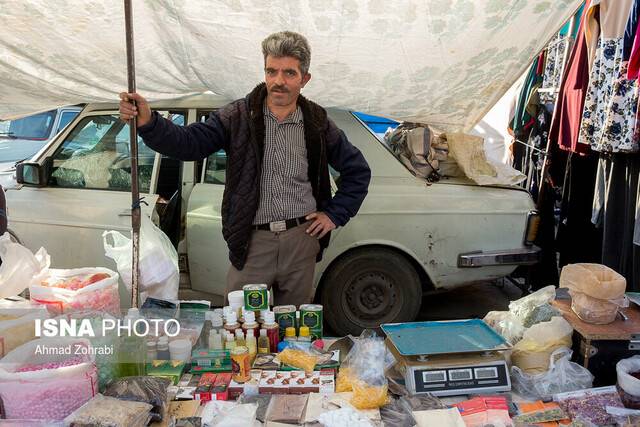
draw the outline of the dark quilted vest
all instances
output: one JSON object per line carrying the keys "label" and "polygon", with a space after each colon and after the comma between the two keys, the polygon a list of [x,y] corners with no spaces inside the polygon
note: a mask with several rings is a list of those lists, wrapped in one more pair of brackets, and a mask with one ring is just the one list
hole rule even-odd
{"label": "dark quilted vest", "polygon": [[[257,86],[246,98],[235,101],[216,112],[227,133],[229,144],[227,153],[226,183],[222,205],[222,232],[229,248],[229,258],[234,267],[241,270],[246,262],[252,230],[252,223],[258,207],[260,194],[260,181],[264,144],[265,130],[263,112],[263,103],[267,93],[265,83]],[[326,150],[327,138],[339,138],[338,129],[328,123],[326,110],[301,96],[297,99],[304,117],[305,136],[309,168],[308,174],[319,211],[326,206],[331,197],[331,192]],[[322,249],[327,247],[329,240],[329,234],[320,241]]]}

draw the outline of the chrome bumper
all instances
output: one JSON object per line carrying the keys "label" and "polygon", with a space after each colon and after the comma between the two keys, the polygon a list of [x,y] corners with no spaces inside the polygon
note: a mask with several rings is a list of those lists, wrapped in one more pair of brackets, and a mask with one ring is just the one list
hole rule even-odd
{"label": "chrome bumper", "polygon": [[459,255],[458,260],[458,268],[474,268],[486,266],[515,265],[531,265],[537,263],[540,258],[540,248],[532,245],[531,247],[509,250],[486,252],[479,251]]}

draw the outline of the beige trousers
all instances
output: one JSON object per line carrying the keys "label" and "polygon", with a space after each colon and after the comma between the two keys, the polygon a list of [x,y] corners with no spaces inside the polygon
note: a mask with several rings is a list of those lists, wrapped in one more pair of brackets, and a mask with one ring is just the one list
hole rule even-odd
{"label": "beige trousers", "polygon": [[297,306],[311,302],[313,298],[313,281],[316,261],[316,257],[320,249],[319,240],[305,233],[311,222],[307,222],[283,232],[275,232],[260,230],[254,230],[251,237],[247,260],[242,270],[238,270],[232,265],[228,271],[227,280],[227,293],[236,290],[240,290],[245,284],[266,284],[272,293],[274,305],[287,305],[292,304]]}

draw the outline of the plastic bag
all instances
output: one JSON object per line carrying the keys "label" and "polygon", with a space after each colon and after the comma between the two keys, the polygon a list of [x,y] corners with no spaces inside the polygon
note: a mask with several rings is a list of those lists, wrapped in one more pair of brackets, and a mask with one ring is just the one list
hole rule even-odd
{"label": "plastic bag", "polygon": [[466,427],[465,422],[457,409],[453,408],[448,409],[439,409],[423,411],[415,411],[413,415],[416,421],[416,426],[419,427],[445,426],[450,427]]}
{"label": "plastic bag", "polygon": [[35,319],[45,319],[49,317],[48,312],[44,306],[36,304],[30,301],[22,299],[11,300],[11,299],[0,300],[0,357],[4,357],[7,353],[20,346],[36,338],[34,322]]}
{"label": "plastic bag", "polygon": [[613,300],[606,300],[594,298],[586,294],[571,289],[568,291],[572,298],[571,308],[578,317],[587,323],[598,324],[608,324],[614,322],[620,307],[629,307],[629,302],[626,296]]}
{"label": "plastic bag", "polygon": [[543,288],[524,297],[514,301],[509,304],[509,311],[518,317],[523,322],[530,314],[538,306],[552,302],[555,298],[556,294],[556,287],[552,285]]}
{"label": "plastic bag", "polygon": [[56,315],[81,311],[102,311],[118,316],[120,312],[120,298],[118,288],[118,274],[110,269],[96,267],[94,268],[68,269],[48,269],[33,281],[29,287],[31,300],[47,306],[51,314]]}
{"label": "plastic bag", "polygon": [[370,420],[358,411],[355,410],[349,407],[346,407],[323,413],[317,418],[320,424],[325,427],[374,427]]}
{"label": "plastic bag", "polygon": [[267,422],[278,422],[292,424],[298,424],[302,423],[308,398],[308,395],[304,394],[298,395],[288,395],[274,395],[271,400],[269,406],[266,416]]}
{"label": "plastic bag", "polygon": [[3,262],[0,266],[0,298],[4,298],[16,296],[25,290],[29,285],[33,278],[49,267],[50,263],[50,258],[45,249],[41,248],[37,251],[35,255],[27,248],[17,243],[11,241],[11,237],[9,233],[4,233],[0,238],[0,258]]}
{"label": "plastic bag", "polygon": [[387,392],[388,388],[388,384],[385,375],[386,368],[385,364],[387,348],[382,338],[375,336],[358,339],[356,353],[350,362],[350,366],[354,375],[355,379],[352,384],[353,390],[353,397],[351,403],[357,409],[374,409],[385,405],[388,400]]}
{"label": "plastic bag", "polygon": [[167,403],[167,388],[173,383],[170,379],[158,377],[147,377],[141,376],[139,377],[126,377],[116,380],[107,386],[104,395],[124,400],[147,403],[152,405],[151,417],[151,421],[162,421]]}
{"label": "plastic bag", "polygon": [[272,395],[268,394],[261,394],[249,396],[244,394],[241,394],[236,401],[240,404],[249,404],[249,403],[258,405],[256,415],[257,420],[263,423],[266,421],[266,415]]}
{"label": "plastic bag", "polygon": [[153,406],[140,402],[127,401],[105,396],[99,394],[65,418],[65,422],[75,427],[118,427],[122,426],[133,427],[142,427],[146,426],[150,418],[149,412]]}
{"label": "plastic bag", "polygon": [[520,394],[529,398],[538,399],[550,399],[554,394],[580,390],[591,387],[594,377],[587,369],[571,361],[572,351],[567,348],[561,348],[554,351],[549,358],[549,368],[546,372],[532,375],[528,374],[516,366],[512,366],[511,371],[512,387]]}
{"label": "plastic bag", "polygon": [[621,360],[616,364],[617,380],[617,385],[620,396],[625,407],[635,409],[640,409],[640,356],[633,356],[633,357]]}
{"label": "plastic bag", "polygon": [[607,406],[622,408],[624,407],[614,386],[610,386],[559,394],[554,396],[554,401],[558,402],[560,406],[574,422],[578,421],[584,425],[606,426],[611,425],[615,425],[619,422],[624,422],[625,418],[609,414],[607,411]]}
{"label": "plastic bag", "polygon": [[[94,356],[81,350],[87,350],[90,344],[88,340],[79,338],[59,338],[42,338],[31,341],[9,352],[0,362],[0,395],[7,418],[28,419],[45,419],[62,420],[94,396],[97,389],[97,371],[94,361]],[[82,353],[76,356],[76,352]]]}
{"label": "plastic bag", "polygon": [[572,337],[573,329],[569,323],[562,317],[555,317],[548,322],[543,322],[533,326],[526,330],[521,341],[514,345],[511,356],[512,363],[528,374],[537,374],[546,372],[549,367],[549,357],[555,350],[561,347],[570,347],[572,343]]}
{"label": "plastic bag", "polygon": [[583,264],[570,264],[563,267],[560,278],[560,287],[566,288],[583,293],[591,297],[602,300],[615,300],[623,297],[626,289],[626,279],[621,275],[609,267],[599,264],[581,263]]}
{"label": "plastic bag", "polygon": [[[170,301],[178,300],[179,275],[177,251],[170,240],[163,231],[158,228],[147,215],[142,215],[141,222],[139,256],[139,284],[141,291],[141,303],[145,300],[147,296]],[[128,289],[131,289],[132,279],[131,271],[132,255],[132,240],[117,231],[104,231],[103,236],[103,243],[106,256],[116,261],[118,271]],[[108,241],[109,235],[114,243]]]}
{"label": "plastic bag", "polygon": [[318,357],[314,355],[309,352],[303,350],[297,349],[286,348],[282,352],[278,354],[278,359],[283,363],[296,368],[301,369],[307,372],[313,372],[317,362]]}
{"label": "plastic bag", "polygon": [[201,414],[202,424],[209,427],[250,427],[255,425],[256,421],[256,414],[258,405],[254,403],[248,404],[240,404],[230,401],[209,401],[204,407]]}
{"label": "plastic bag", "polygon": [[508,342],[513,345],[521,340],[525,330],[525,328],[519,318],[509,311],[492,311],[487,314],[483,320],[493,329],[499,334]]}

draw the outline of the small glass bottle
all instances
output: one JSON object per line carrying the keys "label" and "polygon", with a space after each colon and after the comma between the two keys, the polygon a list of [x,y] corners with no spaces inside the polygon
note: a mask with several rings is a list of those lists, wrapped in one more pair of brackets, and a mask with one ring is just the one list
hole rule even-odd
{"label": "small glass bottle", "polygon": [[157,345],[156,341],[150,340],[149,339],[146,343],[146,359],[147,363],[149,363],[157,359]]}
{"label": "small glass bottle", "polygon": [[[258,339],[258,353],[261,354],[265,354],[270,353],[270,349],[269,340],[267,335],[267,331],[265,329],[261,329],[260,331],[260,335]],[[273,352],[277,351],[275,348]]]}
{"label": "small glass bottle", "polygon": [[170,358],[169,346],[167,345],[169,344],[168,337],[164,336],[163,336],[158,339],[157,348],[157,359],[162,360],[169,360]]}

